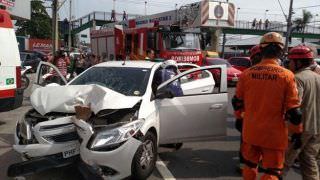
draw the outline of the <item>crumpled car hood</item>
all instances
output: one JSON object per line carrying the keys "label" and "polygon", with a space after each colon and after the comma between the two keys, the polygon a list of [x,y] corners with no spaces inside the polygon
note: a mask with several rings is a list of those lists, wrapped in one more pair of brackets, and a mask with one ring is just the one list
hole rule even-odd
{"label": "crumpled car hood", "polygon": [[107,88],[97,85],[68,85],[66,86],[54,86],[39,88],[35,90],[32,94],[30,98],[33,108],[37,110],[41,115],[51,112],[56,112],[75,113],[74,105],[83,105],[90,106],[91,110],[96,114],[101,110],[106,109],[118,109],[131,108],[139,102],[143,98],[132,96],[126,96]]}

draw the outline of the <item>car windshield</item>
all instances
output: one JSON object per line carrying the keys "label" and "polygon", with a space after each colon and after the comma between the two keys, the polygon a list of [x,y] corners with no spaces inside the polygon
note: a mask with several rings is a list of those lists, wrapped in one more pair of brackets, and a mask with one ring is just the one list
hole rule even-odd
{"label": "car windshield", "polygon": [[227,67],[227,68],[231,67],[231,64],[227,61],[223,59],[216,59],[212,60],[207,60],[208,64],[211,65],[224,65],[224,63]]}
{"label": "car windshield", "polygon": [[165,47],[168,50],[196,50],[200,49],[200,34],[190,33],[165,33],[163,34],[164,38],[163,39]]}
{"label": "car windshield", "polygon": [[150,73],[150,69],[140,68],[116,67],[94,67],[89,69],[89,70],[82,74],[70,83],[70,85],[83,85],[96,84],[100,85],[127,96],[140,96],[144,95],[147,86]]}

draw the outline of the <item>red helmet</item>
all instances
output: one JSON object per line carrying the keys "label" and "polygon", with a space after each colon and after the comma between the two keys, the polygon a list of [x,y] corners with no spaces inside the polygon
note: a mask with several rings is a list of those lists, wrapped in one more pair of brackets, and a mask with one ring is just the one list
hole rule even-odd
{"label": "red helmet", "polygon": [[257,45],[253,46],[250,50],[250,59],[252,59],[252,57],[259,53],[261,53],[261,49],[259,45]]}
{"label": "red helmet", "polygon": [[314,54],[312,50],[308,47],[304,45],[297,45],[299,46],[294,47],[289,51],[288,56],[289,59],[312,59],[314,58]]}

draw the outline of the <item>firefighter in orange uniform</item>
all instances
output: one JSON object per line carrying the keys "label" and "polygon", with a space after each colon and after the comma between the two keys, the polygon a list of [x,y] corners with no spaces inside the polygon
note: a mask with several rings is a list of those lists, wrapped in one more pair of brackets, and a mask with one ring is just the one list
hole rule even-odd
{"label": "firefighter in orange uniform", "polygon": [[[243,119],[244,114],[243,103],[242,101],[240,102],[235,98],[232,99],[237,101],[234,102],[233,100],[232,103],[234,110],[234,115],[236,120],[235,123],[235,128],[241,133],[242,133]],[[259,45],[254,45],[250,50],[250,58],[252,65],[253,66],[261,62],[261,49]],[[244,165],[244,160],[241,152],[243,144],[242,138],[242,134],[241,137],[240,145],[239,160],[239,165],[238,169],[241,173],[242,172]]]}
{"label": "firefighter in orange uniform", "polygon": [[[257,169],[259,161],[265,173],[260,178],[266,180],[281,179],[282,170],[284,161],[285,151],[288,145],[288,125],[293,132],[295,138],[299,138],[302,131],[301,122],[301,115],[300,106],[297,89],[293,73],[278,64],[278,59],[283,55],[283,39],[281,35],[275,32],[271,32],[264,35],[261,39],[260,44],[262,61],[256,65],[243,72],[237,85],[236,94],[233,100],[234,105],[239,106],[235,108],[245,111],[243,118],[243,126],[242,133],[243,139],[242,154],[244,158],[245,166],[243,170],[243,178],[246,180],[255,180],[258,174]],[[287,124],[285,116],[289,121]]]}

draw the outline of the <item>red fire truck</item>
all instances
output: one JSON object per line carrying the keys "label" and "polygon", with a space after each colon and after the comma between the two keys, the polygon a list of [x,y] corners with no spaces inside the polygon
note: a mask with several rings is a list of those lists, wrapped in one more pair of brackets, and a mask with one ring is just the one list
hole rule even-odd
{"label": "red fire truck", "polygon": [[[164,59],[172,59],[178,62],[191,63],[202,65],[203,56],[202,51],[205,45],[202,36],[200,28],[206,28],[219,26],[232,26],[234,22],[232,10],[234,11],[234,5],[229,3],[225,3],[205,0],[204,1],[187,5],[180,8],[180,9],[133,19],[116,23],[107,24],[99,30],[92,30],[90,34],[91,36],[92,53],[99,55],[103,58],[113,60],[120,60],[124,59],[137,60],[145,59],[147,49],[155,49],[156,57]],[[209,14],[219,7],[225,10],[225,14],[214,15]]]}

